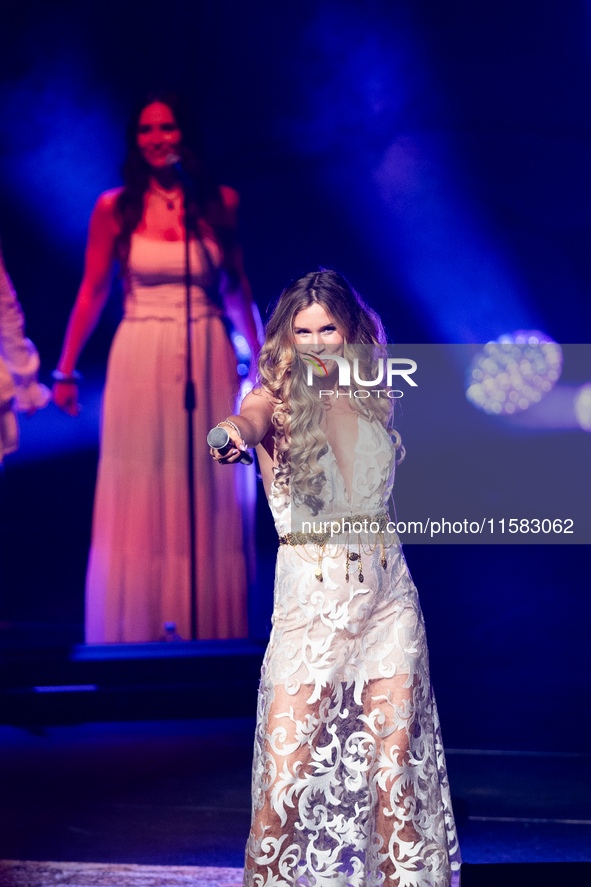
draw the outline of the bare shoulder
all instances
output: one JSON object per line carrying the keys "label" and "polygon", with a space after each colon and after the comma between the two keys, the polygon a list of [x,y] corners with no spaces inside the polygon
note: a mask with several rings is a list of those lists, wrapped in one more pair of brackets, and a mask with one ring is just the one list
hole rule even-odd
{"label": "bare shoulder", "polygon": [[117,201],[123,191],[123,187],[113,188],[101,193],[98,198],[95,205],[95,210],[102,212],[115,212]]}
{"label": "bare shoulder", "polygon": [[91,226],[97,227],[108,230],[112,233],[118,232],[120,226],[117,214],[117,201],[123,189],[121,186],[104,192],[99,195],[94,207],[91,218]]}
{"label": "bare shoulder", "polygon": [[220,184],[219,189],[223,204],[227,210],[236,212],[240,203],[240,197],[237,191],[232,187]]}
{"label": "bare shoulder", "polygon": [[238,210],[240,202],[239,193],[229,186],[219,185],[219,193],[221,198],[222,210],[224,218],[224,223],[234,230],[238,225]]}

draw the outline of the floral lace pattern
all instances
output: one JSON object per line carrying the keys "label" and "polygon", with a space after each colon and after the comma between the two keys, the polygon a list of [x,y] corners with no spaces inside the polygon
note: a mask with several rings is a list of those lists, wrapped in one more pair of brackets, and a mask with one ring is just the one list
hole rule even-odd
{"label": "floral lace pattern", "polygon": [[[384,883],[397,887],[448,887],[460,860],[436,706],[430,683],[426,637],[419,599],[395,536],[386,547],[385,567],[380,546],[358,542],[349,546],[355,568],[345,582],[345,546],[327,544],[322,560],[322,582],[315,575],[318,557],[313,545],[281,546],[277,561],[272,634],[263,665],[259,696],[252,785],[253,805],[252,826],[246,851],[244,887],[373,887]],[[335,514],[383,513],[393,483],[394,451],[386,431],[360,418],[350,502],[331,448],[323,458],[326,477],[324,511],[316,520]],[[272,489],[270,503],[280,535],[291,530],[290,502]]]}

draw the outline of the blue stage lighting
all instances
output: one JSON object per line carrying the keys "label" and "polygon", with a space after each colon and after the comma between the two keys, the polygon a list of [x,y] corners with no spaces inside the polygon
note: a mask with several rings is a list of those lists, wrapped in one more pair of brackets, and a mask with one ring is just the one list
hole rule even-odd
{"label": "blue stage lighting", "polygon": [[518,266],[480,208],[480,201],[472,196],[464,160],[453,139],[438,125],[425,125],[425,120],[439,120],[441,85],[433,80],[427,67],[419,32],[408,19],[384,14],[376,5],[327,4],[307,31],[301,48],[307,63],[297,68],[299,99],[288,106],[280,129],[291,150],[315,159],[314,168],[320,190],[331,193],[330,198],[370,248],[375,260],[391,274],[397,292],[415,308],[435,341],[479,343],[494,337],[507,329],[537,325],[542,322],[534,302],[522,282]]}
{"label": "blue stage lighting", "polygon": [[123,140],[124,125],[104,96],[88,85],[89,77],[80,58],[69,57],[49,65],[40,61],[28,76],[0,87],[0,97],[4,118],[11,121],[3,147],[0,181],[6,193],[12,196],[46,227],[49,235],[61,244],[74,245],[77,249],[84,243],[90,212],[98,194],[119,182],[119,166],[125,150]]}

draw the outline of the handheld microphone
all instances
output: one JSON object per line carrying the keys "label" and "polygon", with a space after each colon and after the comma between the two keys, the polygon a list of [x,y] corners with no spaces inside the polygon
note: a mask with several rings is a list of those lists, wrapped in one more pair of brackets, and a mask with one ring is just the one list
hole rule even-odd
{"label": "handheld microphone", "polygon": [[[210,447],[219,451],[224,456],[233,446],[228,431],[224,428],[219,426],[210,430],[207,436],[207,442]],[[247,452],[242,452],[238,460],[243,463],[249,465],[253,463],[253,457]]]}

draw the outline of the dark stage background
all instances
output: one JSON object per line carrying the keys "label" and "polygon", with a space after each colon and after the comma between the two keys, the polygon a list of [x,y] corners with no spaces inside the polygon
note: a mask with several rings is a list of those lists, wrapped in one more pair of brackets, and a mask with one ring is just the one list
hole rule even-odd
{"label": "dark stage background", "polygon": [[[290,278],[322,265],[339,268],[383,315],[393,342],[484,342],[517,329],[540,329],[560,342],[588,342],[591,317],[591,163],[591,5],[587,2],[422,2],[180,2],[69,2],[12,4],[0,36],[0,226],[5,258],[27,316],[27,331],[40,350],[44,382],[57,361],[65,324],[80,278],[87,221],[98,192],[118,184],[126,117],[133,102],[148,89],[163,85],[183,91],[198,109],[211,166],[220,180],[237,188],[242,198],[242,232],[248,274],[262,315]],[[449,747],[588,752],[589,550],[587,546],[407,546],[406,554],[426,612],[435,685]],[[80,365],[88,381],[82,395],[86,410],[78,421],[59,416],[51,405],[45,416],[23,421],[23,451],[7,460],[4,479],[1,623],[80,641],[84,577],[96,460],[98,395],[108,347],[121,308],[118,285]],[[588,488],[591,437],[573,427],[528,429],[533,447],[540,438],[549,449],[548,474],[575,447],[580,488]],[[264,637],[270,609],[274,537],[263,502],[259,505],[260,570],[250,606],[252,636]],[[446,446],[442,426],[434,420],[430,432],[434,451]],[[487,441],[477,455],[487,471]]]}

